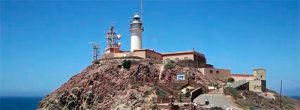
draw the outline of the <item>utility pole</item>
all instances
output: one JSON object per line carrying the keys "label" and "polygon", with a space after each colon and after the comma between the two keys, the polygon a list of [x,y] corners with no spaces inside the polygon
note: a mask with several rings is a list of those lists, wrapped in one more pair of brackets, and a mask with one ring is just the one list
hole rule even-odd
{"label": "utility pole", "polygon": [[281,79],[280,88],[280,108],[282,108],[282,99],[281,101],[282,93],[282,81]]}

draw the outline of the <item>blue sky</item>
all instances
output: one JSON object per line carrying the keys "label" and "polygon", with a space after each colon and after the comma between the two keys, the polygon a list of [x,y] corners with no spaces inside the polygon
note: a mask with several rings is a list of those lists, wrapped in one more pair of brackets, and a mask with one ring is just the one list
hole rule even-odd
{"label": "blue sky", "polygon": [[[233,73],[252,73],[252,68],[267,68],[267,87],[274,90],[278,91],[281,78],[283,82],[284,95],[296,95],[300,96],[300,46],[300,6],[299,1],[232,1],[228,2],[222,1],[193,1],[187,2],[178,0],[176,1],[156,1],[144,0],[144,25],[145,29],[143,37],[143,47],[153,49],[160,52],[169,52],[195,49],[205,54],[209,63],[218,68],[230,68]],[[88,42],[92,41],[101,43],[102,54],[105,43],[105,33],[110,25],[114,23],[117,33],[122,34],[122,50],[129,50],[130,44],[129,22],[132,16],[140,10],[139,5],[139,1],[131,1],[68,1],[62,2],[58,1],[52,2],[47,1],[37,2],[22,2],[0,1],[1,28],[0,35],[0,96],[40,96],[45,95],[56,89],[65,82],[72,76],[78,73],[91,63],[91,54],[92,50]]]}

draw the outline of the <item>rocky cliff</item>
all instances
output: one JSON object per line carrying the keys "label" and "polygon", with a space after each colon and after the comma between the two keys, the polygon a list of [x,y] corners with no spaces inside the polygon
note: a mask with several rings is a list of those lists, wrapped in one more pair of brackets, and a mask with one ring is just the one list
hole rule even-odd
{"label": "rocky cliff", "polygon": [[[93,110],[120,109],[118,110],[131,109],[157,109],[164,106],[156,105],[159,103],[167,102],[167,107],[169,100],[163,100],[172,97],[176,101],[181,100],[185,100],[177,96],[181,91],[181,89],[186,87],[191,86],[203,89],[203,93],[207,92],[206,88],[210,84],[219,82],[217,81],[212,81],[202,75],[200,71],[195,67],[191,61],[173,63],[163,64],[159,61],[143,59],[133,59],[129,60],[121,59],[110,59],[108,60],[104,60],[96,61],[81,72],[72,77],[64,84],[56,90],[45,97],[40,103],[37,109],[42,110],[85,110],[89,109]],[[176,75],[179,73],[185,73],[187,80],[181,81],[176,81]],[[267,103],[270,105],[278,106],[277,103]],[[260,98],[252,98],[253,100],[260,101]],[[242,101],[235,101],[244,104],[247,102],[242,103]],[[244,95],[249,96],[252,94],[250,93]],[[251,96],[258,97],[253,95]]]}
{"label": "rocky cliff", "polygon": [[[123,67],[124,59],[115,59],[113,60],[105,60],[99,61],[89,66],[78,74],[72,77],[64,84],[52,93],[46,96],[40,103],[38,109],[82,109],[129,109],[148,108],[152,108],[154,104],[153,98],[157,97],[156,90],[164,87],[159,87],[160,84],[167,84],[172,81],[176,80],[176,73],[183,70],[186,67],[174,65],[173,69],[169,69],[161,72],[162,65],[161,63],[156,61],[140,60],[130,60],[130,68],[127,69]],[[207,85],[207,81],[198,70],[194,68],[189,69],[184,71],[193,71],[194,75],[194,83],[203,86]],[[165,73],[161,76],[161,80],[158,80],[159,76],[162,72]],[[169,91],[172,91],[172,88],[169,88]],[[168,91],[164,93],[169,94]]]}

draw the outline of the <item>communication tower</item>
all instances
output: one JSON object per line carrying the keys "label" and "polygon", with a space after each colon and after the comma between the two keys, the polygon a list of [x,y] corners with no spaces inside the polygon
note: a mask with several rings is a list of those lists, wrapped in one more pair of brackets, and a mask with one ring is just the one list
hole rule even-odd
{"label": "communication tower", "polygon": [[92,46],[93,50],[93,54],[92,52],[93,57],[93,61],[99,60],[98,59],[100,55],[99,51],[100,47],[98,43],[89,42],[89,44]]}
{"label": "communication tower", "polygon": [[121,42],[118,41],[121,39],[121,35],[116,33],[115,30],[114,26],[110,26],[110,27],[106,35],[106,39],[107,47],[106,46],[107,50],[109,48],[113,48],[120,47],[121,46]]}

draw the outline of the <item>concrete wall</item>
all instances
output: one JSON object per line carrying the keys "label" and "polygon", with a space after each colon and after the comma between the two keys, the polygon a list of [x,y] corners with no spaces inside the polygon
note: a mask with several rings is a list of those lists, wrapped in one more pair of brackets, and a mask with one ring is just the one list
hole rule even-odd
{"label": "concrete wall", "polygon": [[108,48],[105,50],[105,54],[112,53],[120,53],[121,52],[119,47],[112,47]]}
{"label": "concrete wall", "polygon": [[244,80],[252,80],[257,79],[253,76],[229,76],[233,78],[234,78],[235,81]]}
{"label": "concrete wall", "polygon": [[226,80],[230,77],[230,73],[231,73],[229,69],[224,69],[208,68],[201,68],[199,69],[203,75],[211,79],[220,80]]}

